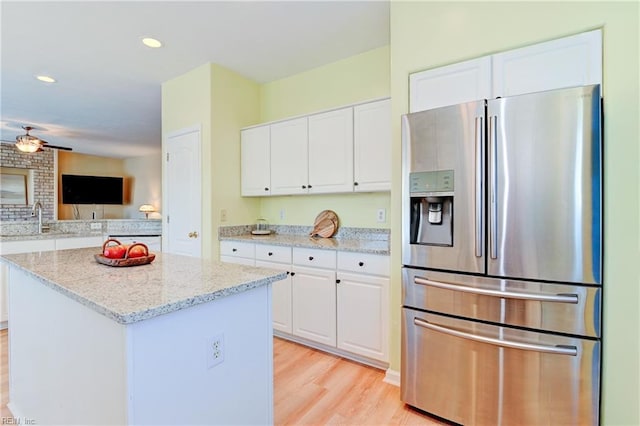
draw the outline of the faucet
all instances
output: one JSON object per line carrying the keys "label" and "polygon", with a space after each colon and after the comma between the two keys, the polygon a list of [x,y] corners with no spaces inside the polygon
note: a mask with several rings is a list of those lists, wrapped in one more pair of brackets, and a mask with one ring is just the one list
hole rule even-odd
{"label": "faucet", "polygon": [[42,211],[43,207],[40,201],[36,201],[33,206],[32,209],[31,215],[32,217],[36,215],[36,211],[37,209],[38,221],[38,232],[40,235],[43,231]]}

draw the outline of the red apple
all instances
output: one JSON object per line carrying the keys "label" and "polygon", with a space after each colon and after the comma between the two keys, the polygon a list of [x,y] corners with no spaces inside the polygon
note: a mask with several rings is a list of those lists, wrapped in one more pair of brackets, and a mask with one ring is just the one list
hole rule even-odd
{"label": "red apple", "polygon": [[131,246],[129,250],[128,257],[131,258],[143,257],[148,255],[148,253],[147,249],[144,245],[140,245],[136,244]]}
{"label": "red apple", "polygon": [[127,247],[123,245],[115,245],[113,246],[109,246],[105,247],[103,254],[105,257],[113,259],[119,259],[124,258],[126,251]]}

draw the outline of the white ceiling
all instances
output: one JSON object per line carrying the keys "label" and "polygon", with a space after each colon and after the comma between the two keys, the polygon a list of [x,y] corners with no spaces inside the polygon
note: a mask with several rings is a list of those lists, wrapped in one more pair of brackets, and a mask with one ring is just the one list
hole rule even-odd
{"label": "white ceiling", "polygon": [[[258,82],[269,82],[385,45],[389,43],[389,1],[287,1],[281,2],[249,1],[165,2],[161,1],[117,2],[86,1],[82,2],[31,2],[2,0],[0,4],[1,70],[0,139],[11,140],[24,132],[20,127],[27,124],[36,128],[32,134],[53,144],[71,147],[75,152],[114,157],[127,157],[143,155],[159,150],[161,142],[161,83],[208,62],[220,64]],[[141,44],[142,37],[154,37],[165,43],[161,49],[150,49]],[[39,82],[34,75],[47,74],[58,80],[52,84]]]}

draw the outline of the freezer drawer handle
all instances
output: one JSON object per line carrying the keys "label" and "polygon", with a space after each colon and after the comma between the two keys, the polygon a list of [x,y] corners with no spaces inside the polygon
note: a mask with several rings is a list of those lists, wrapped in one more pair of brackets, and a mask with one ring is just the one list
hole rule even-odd
{"label": "freezer drawer handle", "polygon": [[518,299],[548,302],[569,303],[574,304],[578,303],[578,294],[537,294],[495,290],[471,287],[434,281],[418,277],[414,277],[414,283],[448,290],[498,297],[514,299]]}
{"label": "freezer drawer handle", "polygon": [[418,318],[414,318],[414,324],[418,326],[442,333],[465,339],[498,346],[523,350],[547,353],[563,355],[577,356],[577,349],[575,346],[563,345],[551,346],[526,343],[505,340],[476,335],[455,330],[444,327],[427,322]]}

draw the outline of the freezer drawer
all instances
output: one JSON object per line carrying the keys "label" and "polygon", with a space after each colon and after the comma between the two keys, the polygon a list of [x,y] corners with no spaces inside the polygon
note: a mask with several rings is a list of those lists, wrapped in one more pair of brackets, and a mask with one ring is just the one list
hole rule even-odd
{"label": "freezer drawer", "polygon": [[451,318],[404,308],[402,328],[401,399],[408,404],[449,420],[466,425],[598,425],[599,397],[600,342],[596,340],[573,338],[544,333],[539,333]]}
{"label": "freezer drawer", "polygon": [[601,287],[596,287],[491,278],[408,268],[403,268],[403,305],[420,309],[497,323],[513,325],[535,329],[591,337],[601,337]]}

